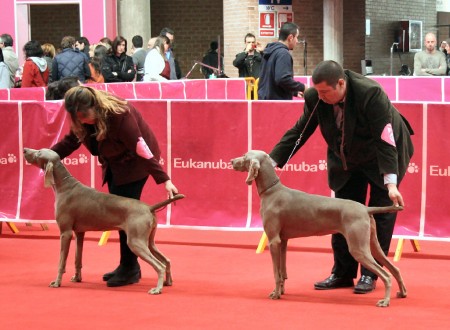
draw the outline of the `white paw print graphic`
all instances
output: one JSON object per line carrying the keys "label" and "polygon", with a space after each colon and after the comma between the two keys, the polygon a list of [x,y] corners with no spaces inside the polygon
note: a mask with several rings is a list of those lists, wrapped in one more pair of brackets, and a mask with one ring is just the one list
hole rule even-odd
{"label": "white paw print graphic", "polygon": [[88,159],[86,155],[82,154],[79,154],[79,164],[83,164],[88,163]]}
{"label": "white paw print graphic", "polygon": [[159,163],[161,166],[164,166],[165,162],[163,158],[160,158]]}
{"label": "white paw print graphic", "polygon": [[319,167],[318,165],[319,170],[322,170],[323,171],[327,169],[327,164],[325,160],[319,160]]}
{"label": "white paw print graphic", "polygon": [[7,159],[8,163],[16,163],[17,161],[17,157],[13,154],[8,154],[8,155]]}
{"label": "white paw print graphic", "polygon": [[418,173],[419,171],[419,167],[414,163],[409,163],[407,170],[407,172],[412,174],[414,173]]}

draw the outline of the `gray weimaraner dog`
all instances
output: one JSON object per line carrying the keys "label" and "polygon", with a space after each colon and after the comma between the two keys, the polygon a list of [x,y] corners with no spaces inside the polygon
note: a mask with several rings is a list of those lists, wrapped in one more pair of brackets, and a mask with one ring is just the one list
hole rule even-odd
{"label": "gray weimaraner dog", "polygon": [[72,176],[62,163],[57,153],[49,149],[36,150],[24,148],[24,156],[27,161],[45,171],[45,187],[52,186],[56,195],[55,210],[56,221],[60,230],[61,249],[58,272],[56,280],[50,283],[49,287],[60,287],[63,274],[65,273],[66,263],[73,231],[76,235],[75,275],[71,278],[71,282],[81,282],[82,254],[84,236],[86,231],[105,231],[117,229],[124,230],[128,237],[128,244],[131,250],[139,257],[151,265],[158,274],[157,286],[148,291],[149,294],[161,294],[163,285],[168,286],[172,285],[172,280],[170,268],[170,261],[156,248],[154,240],[157,224],[155,214],[156,210],[177,200],[185,197],[179,194],[172,198],[151,206],[137,200],[99,192],[82,184]]}
{"label": "gray weimaraner dog", "polygon": [[402,207],[369,207],[353,201],[308,194],[304,192],[288,188],[282,184],[276,174],[269,157],[264,151],[248,151],[244,156],[231,160],[234,170],[248,172],[246,183],[250,185],[255,181],[260,199],[260,209],[264,230],[268,237],[275,280],[275,288],[269,297],[273,299],[279,299],[284,292],[284,285],[287,278],[286,265],[286,255],[288,239],[299,237],[317,236],[335,233],[340,233],[344,235],[347,241],[350,252],[354,258],[381,278],[385,286],[385,294],[383,299],[378,301],[377,306],[388,307],[390,302],[391,283],[390,274],[378,264],[375,259],[388,269],[397,281],[400,289],[396,296],[404,298],[407,294],[399,269],[392,264],[385,256],[380,247],[376,234],[375,222],[371,214],[399,211]]}

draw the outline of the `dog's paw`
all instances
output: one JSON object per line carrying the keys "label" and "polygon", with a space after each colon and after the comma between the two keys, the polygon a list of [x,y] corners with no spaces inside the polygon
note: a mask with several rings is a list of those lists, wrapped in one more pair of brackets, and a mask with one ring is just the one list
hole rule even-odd
{"label": "dog's paw", "polygon": [[281,294],[275,290],[273,291],[269,294],[269,298],[273,300],[276,300],[281,298]]}
{"label": "dog's paw", "polygon": [[397,291],[396,297],[399,298],[406,298],[407,296],[406,290],[405,292],[399,291],[398,293]]}
{"label": "dog's paw", "polygon": [[76,274],[72,276],[71,281],[72,282],[81,282],[82,280],[81,274]]}
{"label": "dog's paw", "polygon": [[49,285],[49,287],[57,288],[60,287],[60,282],[56,281],[52,281]]}
{"label": "dog's paw", "polygon": [[162,293],[162,289],[158,288],[153,288],[149,290],[148,293],[152,295],[157,295]]}
{"label": "dog's paw", "polygon": [[378,307],[388,307],[390,303],[390,299],[382,299],[378,301],[376,305]]}

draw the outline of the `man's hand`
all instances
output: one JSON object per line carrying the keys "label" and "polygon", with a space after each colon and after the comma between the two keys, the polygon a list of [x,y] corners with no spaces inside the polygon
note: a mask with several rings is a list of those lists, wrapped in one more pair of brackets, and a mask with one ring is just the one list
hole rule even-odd
{"label": "man's hand", "polygon": [[388,189],[389,197],[393,202],[394,206],[404,206],[403,198],[401,194],[397,188],[396,184],[390,183],[386,185]]}

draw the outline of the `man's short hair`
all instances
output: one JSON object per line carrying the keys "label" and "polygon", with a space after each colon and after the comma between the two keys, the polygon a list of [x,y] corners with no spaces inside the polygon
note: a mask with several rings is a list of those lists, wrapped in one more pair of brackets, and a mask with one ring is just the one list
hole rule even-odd
{"label": "man's short hair", "polygon": [[250,38],[254,38],[256,41],[256,39],[255,35],[251,33],[247,33],[244,38],[244,42],[246,42],[246,39],[250,37]]}
{"label": "man's short hair", "polygon": [[286,41],[289,35],[293,35],[296,36],[299,30],[299,26],[296,24],[292,22],[287,22],[282,25],[280,30],[279,33],[279,38],[277,38],[281,41]]}
{"label": "man's short hair", "polygon": [[323,61],[318,64],[314,70],[312,74],[312,80],[314,84],[318,84],[324,82],[329,86],[336,87],[337,83],[338,83],[339,79],[345,79],[345,74],[343,69],[340,64],[336,62],[331,60],[326,60],[328,61]]}
{"label": "man's short hair", "polygon": [[80,37],[75,40],[79,43],[82,43],[87,47],[89,48],[90,44],[87,38],[83,36]]}
{"label": "man's short hair", "polygon": [[161,30],[160,35],[161,36],[166,36],[167,32],[168,33],[172,35],[174,35],[174,31],[171,29],[167,27],[165,27]]}
{"label": "man's short hair", "polygon": [[210,45],[210,49],[214,51],[218,49],[218,41],[214,41],[216,40],[212,41],[211,41]]}
{"label": "man's short hair", "polygon": [[4,45],[6,47],[11,46],[12,48],[13,44],[13,40],[11,36],[12,35],[6,34],[2,34],[0,37],[1,41]]}
{"label": "man's short hair", "polygon": [[61,42],[61,48],[64,49],[69,48],[73,48],[73,46],[75,43],[76,39],[74,37],[70,36],[64,36]]}
{"label": "man's short hair", "polygon": [[143,40],[142,36],[138,35],[135,35],[132,39],[132,44],[134,47],[135,48],[142,48],[143,46]]}

